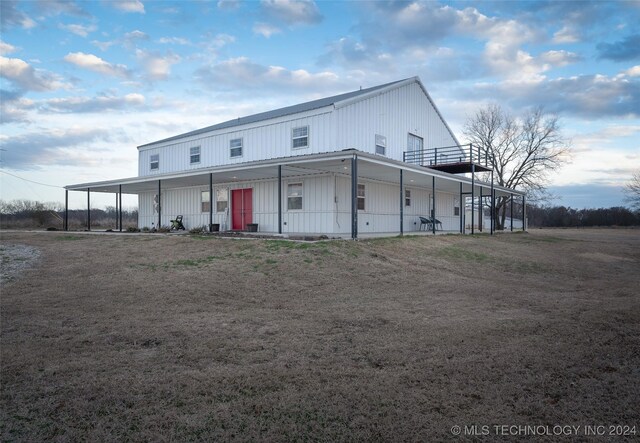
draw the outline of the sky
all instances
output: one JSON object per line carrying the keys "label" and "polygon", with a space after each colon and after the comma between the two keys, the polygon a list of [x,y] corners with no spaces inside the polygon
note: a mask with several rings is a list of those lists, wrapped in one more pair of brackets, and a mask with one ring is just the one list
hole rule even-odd
{"label": "sky", "polygon": [[[418,75],[462,144],[464,122],[483,106],[496,104],[516,116],[538,106],[558,116],[572,152],[568,164],[548,178],[554,203],[577,208],[622,206],[622,186],[640,166],[640,1],[470,2],[351,2],[271,0],[244,2],[230,0],[210,1],[17,1],[0,0],[0,198],[63,202],[63,185],[136,176],[139,145],[234,118]],[[86,194],[71,192],[71,207],[86,208]],[[114,196],[94,197],[92,206],[115,205]],[[137,199],[126,196],[125,206],[135,206]]]}

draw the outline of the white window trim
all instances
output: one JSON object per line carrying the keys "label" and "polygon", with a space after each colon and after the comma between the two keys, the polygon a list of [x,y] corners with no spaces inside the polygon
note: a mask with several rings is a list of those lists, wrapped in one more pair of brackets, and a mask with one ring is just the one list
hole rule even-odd
{"label": "white window trim", "polygon": [[[379,134],[375,134],[374,141],[374,152],[376,155],[380,155],[387,156],[387,142],[386,137]],[[376,151],[378,151],[378,147],[384,148],[383,149],[384,153],[380,154]],[[379,137],[381,139],[379,140],[384,142],[384,144],[378,142]]]}
{"label": "white window trim", "polygon": [[[194,147],[190,147],[190,155],[189,153],[190,161],[190,165],[197,164],[201,163],[201,147],[199,146],[192,146]],[[197,154],[192,154],[191,151],[191,150],[196,148],[198,149]],[[198,161],[196,162],[193,161],[193,157],[196,155],[198,156]]]}
{"label": "white window trim", "polygon": [[[422,141],[421,146],[422,144],[422,148],[421,151],[424,151],[424,138],[416,134],[409,132],[408,131],[407,141],[407,145],[409,145],[409,141],[410,137],[413,137]],[[407,146],[407,151],[412,152],[416,151],[414,150],[409,151],[409,146]]]}
{"label": "white window trim", "polygon": [[[309,125],[302,125],[304,126],[299,126],[291,128],[291,144],[292,150],[307,149],[310,147],[310,129]],[[307,131],[306,136],[294,137],[293,135],[295,130],[297,129],[304,128],[302,127],[306,127]],[[294,140],[299,139],[301,138],[307,138],[307,144],[304,146],[294,147]]]}
{"label": "white window trim", "polygon": [[[201,209],[201,213],[209,213],[209,210],[203,210],[203,204],[207,202],[203,199],[203,197],[205,193],[209,193],[209,190],[204,190],[202,191],[201,192],[201,203],[200,207]],[[210,206],[212,204],[211,199],[211,195],[209,195],[209,200],[208,202]]]}
{"label": "white window trim", "polygon": [[[286,210],[289,212],[300,212],[304,210],[305,203],[304,194],[304,181],[302,180],[296,180],[294,181],[290,181],[286,183]],[[300,196],[299,196],[302,200],[302,207],[299,209],[289,209],[289,203],[288,205],[289,197],[290,199],[288,188],[289,190],[289,185],[293,185],[294,184],[300,184],[302,189],[302,192]]]}
{"label": "white window trim", "polygon": [[[411,207],[412,201],[411,189],[409,188],[405,188],[404,191],[404,203],[405,207]],[[409,200],[409,205],[407,205],[407,199]],[[409,196],[407,197],[407,192],[409,192]]]}
{"label": "white window trim", "polygon": [[[214,213],[223,213],[229,210],[229,188],[225,187],[220,187],[222,188],[216,188],[214,189],[215,199],[215,204],[216,204]],[[227,205],[226,209],[222,211],[218,211],[218,191],[221,190],[226,191],[226,195],[227,199],[226,198]]]}
{"label": "white window trim", "polygon": [[[358,203],[361,198],[364,200],[364,209],[357,209],[358,211],[367,212],[367,188],[366,183],[357,183],[356,190],[356,207],[358,207]],[[364,196],[362,197],[359,196],[357,190],[358,192],[358,188],[361,184],[364,188]]]}
{"label": "white window trim", "polygon": [[[232,159],[242,158],[244,154],[244,142],[243,137],[238,138],[230,139],[229,144],[229,158]],[[237,149],[240,148],[240,150],[241,154],[237,156],[232,156],[231,153],[232,149]],[[241,144],[239,147],[232,147],[231,144],[233,140],[240,140]]]}
{"label": "white window trim", "polygon": [[[150,162],[150,170],[153,171],[159,170],[160,161],[160,157],[159,154],[151,154],[149,158]],[[157,157],[157,160],[155,161],[154,162],[153,157]],[[154,169],[153,164],[156,163],[157,163],[157,165]]]}

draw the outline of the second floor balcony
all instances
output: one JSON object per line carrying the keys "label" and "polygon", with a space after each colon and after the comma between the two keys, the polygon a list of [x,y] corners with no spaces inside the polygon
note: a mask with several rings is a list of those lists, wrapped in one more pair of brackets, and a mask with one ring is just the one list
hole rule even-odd
{"label": "second floor balcony", "polygon": [[476,172],[487,172],[492,170],[491,160],[488,153],[481,150],[479,146],[473,146],[471,143],[466,145],[459,145],[408,151],[403,152],[403,161],[412,164],[419,165],[454,174]]}

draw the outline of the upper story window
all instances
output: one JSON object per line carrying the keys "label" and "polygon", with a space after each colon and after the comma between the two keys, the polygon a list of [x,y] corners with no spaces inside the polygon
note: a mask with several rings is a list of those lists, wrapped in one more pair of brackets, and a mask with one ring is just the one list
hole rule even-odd
{"label": "upper story window", "polygon": [[358,184],[357,187],[357,209],[360,210],[365,210],[365,185],[363,184]]}
{"label": "upper story window", "polygon": [[387,143],[386,137],[381,135],[376,134],[375,137],[375,153],[381,155],[386,155],[386,151]]}
{"label": "upper story window", "polygon": [[243,153],[243,139],[241,138],[237,138],[239,139],[234,139],[230,140],[230,157],[233,158],[238,157],[242,157]]}
{"label": "upper story window", "polygon": [[303,184],[300,182],[296,183],[289,183],[287,191],[287,210],[301,210],[303,202]]}
{"label": "upper story window", "polygon": [[422,151],[424,143],[422,138],[410,133],[408,135],[407,147],[407,151]]}
{"label": "upper story window", "polygon": [[305,126],[292,129],[292,148],[294,149],[307,148],[309,145],[309,141],[308,137],[309,131],[309,126]]}
{"label": "upper story window", "polygon": [[200,148],[199,146],[197,147],[191,147],[190,150],[190,164],[200,163]]}
{"label": "upper story window", "polygon": [[153,170],[158,170],[159,168],[159,154],[152,154],[150,157],[150,169]]}

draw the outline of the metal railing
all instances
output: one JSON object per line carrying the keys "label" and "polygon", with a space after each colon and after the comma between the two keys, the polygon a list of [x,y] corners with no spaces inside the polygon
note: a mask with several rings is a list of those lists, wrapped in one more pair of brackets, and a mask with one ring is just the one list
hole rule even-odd
{"label": "metal railing", "polygon": [[455,164],[475,164],[487,167],[490,167],[490,158],[488,152],[482,152],[479,146],[469,145],[459,145],[425,149],[416,151],[407,151],[403,152],[403,162],[425,166],[433,166]]}

